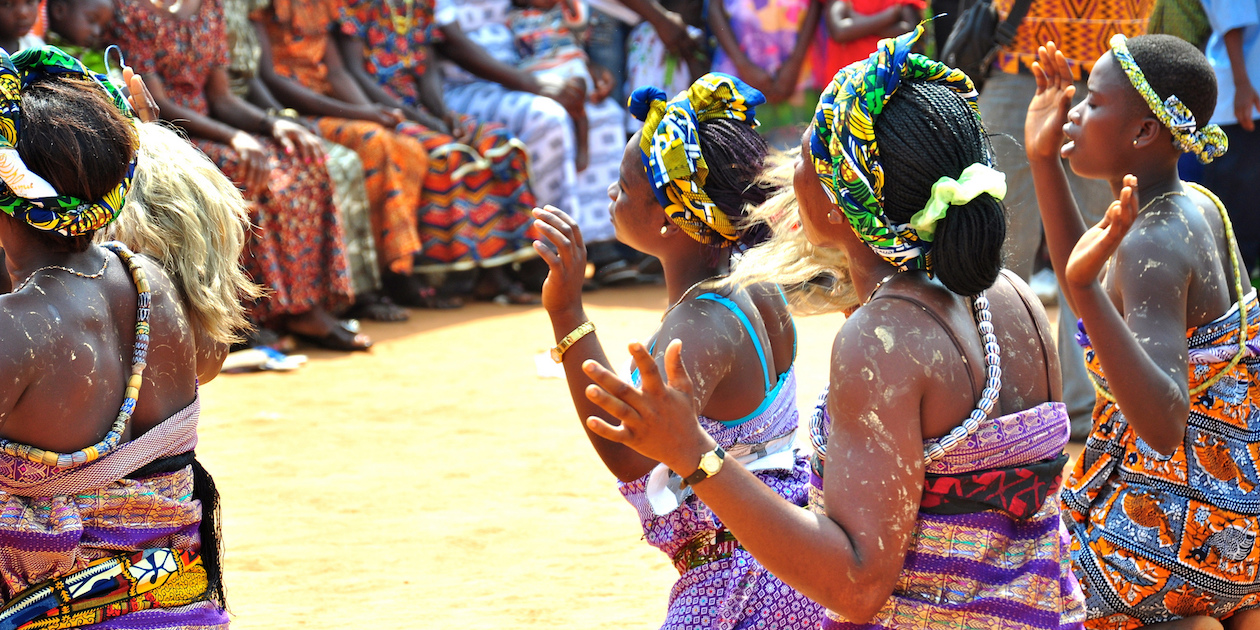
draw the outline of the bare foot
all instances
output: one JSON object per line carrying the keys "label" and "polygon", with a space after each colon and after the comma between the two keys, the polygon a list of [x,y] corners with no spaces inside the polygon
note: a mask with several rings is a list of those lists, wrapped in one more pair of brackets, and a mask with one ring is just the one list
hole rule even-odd
{"label": "bare foot", "polygon": [[368,335],[353,332],[346,328],[324,309],[317,307],[309,311],[289,318],[286,325],[288,331],[308,342],[327,349],[347,351],[365,351],[373,345]]}

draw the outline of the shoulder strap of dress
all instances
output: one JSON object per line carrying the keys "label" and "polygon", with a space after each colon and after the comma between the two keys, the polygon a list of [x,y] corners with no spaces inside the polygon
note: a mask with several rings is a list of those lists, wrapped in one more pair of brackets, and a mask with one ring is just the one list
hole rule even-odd
{"label": "shoulder strap of dress", "polygon": [[733,300],[716,293],[710,292],[699,295],[694,299],[715,302],[725,307],[736,315],[748,333],[761,362],[766,391],[773,389],[774,383],[771,376],[772,372],[765,349],[762,345],[760,337],[747,316],[739,306]]}
{"label": "shoulder strap of dress", "polygon": [[966,367],[966,371],[974,397],[979,398],[981,393],[977,386],[976,380],[966,355],[961,344],[952,330],[941,317],[920,300],[909,296],[893,293],[886,293],[872,298],[868,303],[881,299],[897,299],[914,304],[933,319],[945,332],[955,347],[958,354]]}

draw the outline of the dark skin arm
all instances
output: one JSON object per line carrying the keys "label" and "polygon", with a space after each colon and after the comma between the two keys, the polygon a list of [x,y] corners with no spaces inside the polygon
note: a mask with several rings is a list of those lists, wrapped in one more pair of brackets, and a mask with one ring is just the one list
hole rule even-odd
{"label": "dark skin arm", "polygon": [[367,73],[365,59],[363,41],[357,37],[342,33],[337,35],[336,40],[345,68],[368,98],[385,107],[399,110],[409,119],[436,131],[449,134],[451,131],[444,121],[421,109],[408,106],[392,96]]}
{"label": "dark skin arm", "polygon": [[[1039,49],[1039,61],[1033,63],[1033,72],[1037,85],[1037,91],[1028,109],[1025,127],[1025,143],[1049,253],[1060,286],[1066,286],[1064,274],[1072,250],[1088,227],[1083,219],[1070,188],[1061,158],[1061,152],[1064,142],[1063,129],[1075,90],[1066,59],[1051,41]],[[1064,294],[1072,311],[1079,314],[1072,295]]]}
{"label": "dark skin arm", "polygon": [[803,64],[813,40],[812,35],[816,30],[822,11],[821,4],[811,1],[805,18],[802,23],[793,51],[786,62],[778,71],[775,77],[774,84],[776,92],[784,99],[789,98],[795,90]]}
{"label": "dark skin arm", "polygon": [[448,24],[440,26],[444,41],[437,43],[437,50],[444,56],[478,77],[502,85],[510,90],[527,92],[556,100],[570,112],[584,106],[585,93],[581,81],[564,81],[548,78],[540,78],[497,60],[470,39],[458,24]]}
{"label": "dark skin arm", "polygon": [[1226,32],[1223,37],[1229,59],[1235,88],[1234,109],[1238,123],[1245,131],[1252,132],[1255,128],[1253,117],[1253,112],[1260,111],[1260,98],[1251,82],[1247,72],[1246,61],[1243,49],[1242,27]]}
{"label": "dark skin arm", "polygon": [[[1117,376],[1107,379],[1111,391],[1133,429],[1151,447],[1163,454],[1172,454],[1184,440],[1189,410],[1187,345],[1185,341],[1187,300],[1193,270],[1183,257],[1169,255],[1167,243],[1188,241],[1186,225],[1169,215],[1151,212],[1138,217],[1137,179],[1127,175],[1119,200],[1114,202],[1101,222],[1087,231],[1076,246],[1065,269],[1066,286],[1073,295],[1076,312],[1084,321],[1104,373]],[[1110,260],[1114,260],[1106,282],[1113,288],[1110,296],[1098,279]]]}
{"label": "dark skin arm", "polygon": [[0,294],[6,294],[12,292],[12,285],[5,263],[4,251],[0,247]]}
{"label": "dark skin arm", "polygon": [[[327,116],[350,119],[371,121],[391,128],[398,123],[394,116],[386,114],[383,108],[379,108],[368,102],[353,103],[329,97],[311,90],[292,80],[276,73],[267,32],[261,24],[252,22],[260,47],[259,73],[256,79],[266,86],[266,91],[274,96],[278,103],[292,108],[306,115],[317,116]],[[336,46],[329,46],[330,51]]]}
{"label": "dark skin arm", "polygon": [[685,22],[680,15],[663,7],[655,0],[623,0],[622,4],[629,8],[649,22],[671,54],[684,59],[690,57],[698,52],[698,44],[688,36]]}
{"label": "dark skin arm", "polygon": [[762,92],[770,103],[780,102],[785,96],[780,94],[772,75],[750,60],[740,47],[736,35],[731,27],[729,18],[721,2],[712,2],[709,7],[708,26],[721,47],[732,61],[740,78],[754,88]]}
{"label": "dark skin arm", "polygon": [[846,42],[869,36],[894,37],[911,29],[918,21],[918,11],[912,7],[903,5],[896,5],[872,15],[865,15],[853,11],[850,3],[845,0],[833,0],[826,8],[826,26],[829,37],[836,42]]}
{"label": "dark skin arm", "polygon": [[[704,409],[718,386],[736,367],[734,341],[741,340],[742,326],[726,308],[694,300],[682,302],[667,315],[657,336],[661,339],[683,338],[687,340],[688,352],[680,359],[691,372],[702,376],[691,392],[698,409]],[[543,289],[544,306],[549,313],[557,343],[589,318],[582,307],[581,290],[585,268],[585,250],[577,224],[566,214],[553,208],[535,210],[536,223],[544,238],[534,246],[551,269]],[[615,417],[604,413],[586,396],[593,380],[581,369],[585,362],[592,361],[610,370],[609,362],[596,333],[589,333],[565,352],[563,362],[571,396],[580,419],[597,416],[616,423]],[[584,424],[589,439],[604,463],[617,478],[624,482],[636,480],[651,471],[660,461],[640,454],[628,446],[601,437]],[[665,350],[658,342],[654,361],[664,364]]]}
{"label": "dark skin arm", "polygon": [[[816,515],[781,498],[731,458],[718,474],[695,485],[696,495],[717,514],[741,542],[768,570],[809,598],[854,621],[869,620],[887,601],[901,572],[905,551],[914,528],[923,482],[920,406],[923,392],[922,369],[914,369],[906,350],[887,348],[870,330],[884,324],[874,319],[906,317],[884,311],[871,318],[860,311],[842,328],[833,347],[829,407],[832,425],[825,476],[826,515]],[[639,345],[631,348],[644,380],[641,390],[630,386],[591,361],[583,367],[599,387],[587,392],[590,399],[621,421],[620,427],[591,417],[588,427],[602,438],[627,444],[686,476],[697,469],[699,456],[716,445],[697,423],[692,381],[679,358],[682,344],[675,340],[667,348],[665,363],[668,385]],[[874,388],[863,374],[879,373],[884,387]]]}

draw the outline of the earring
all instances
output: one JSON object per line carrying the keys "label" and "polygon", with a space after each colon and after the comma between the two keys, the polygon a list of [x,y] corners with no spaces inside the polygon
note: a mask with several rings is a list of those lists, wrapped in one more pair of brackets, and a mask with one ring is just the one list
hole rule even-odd
{"label": "earring", "polygon": [[666,225],[661,227],[660,232],[661,235],[664,236],[667,234],[668,230],[668,225]]}
{"label": "earring", "polygon": [[1136,147],[1138,143],[1138,140],[1136,139],[1134,139],[1132,144],[1133,144],[1134,147]]}
{"label": "earring", "polygon": [[838,224],[842,222],[844,218],[837,210],[833,209],[828,212],[827,218],[829,222],[834,224]]}

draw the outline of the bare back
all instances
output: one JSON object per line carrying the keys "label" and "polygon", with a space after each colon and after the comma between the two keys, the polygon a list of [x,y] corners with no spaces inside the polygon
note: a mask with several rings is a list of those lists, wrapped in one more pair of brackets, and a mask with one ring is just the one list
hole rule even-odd
{"label": "bare back", "polygon": [[[118,414],[131,368],[137,311],[137,290],[126,264],[113,253],[94,245],[89,251],[109,258],[104,275],[97,279],[82,278],[59,270],[40,270],[20,292],[0,296],[0,373],[5,376],[0,398],[0,437],[57,452],[71,452],[92,445],[103,437]],[[147,275],[152,295],[148,355],[139,399],[123,441],[136,438],[192,402],[196,391],[195,347],[185,310],[171,281],[158,265],[139,255],[135,257]]]}

